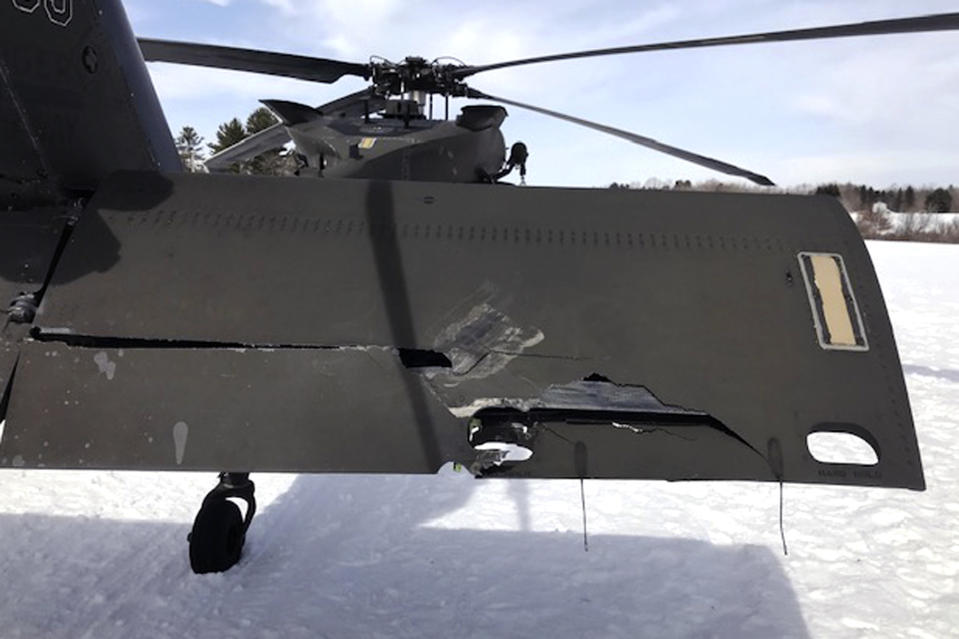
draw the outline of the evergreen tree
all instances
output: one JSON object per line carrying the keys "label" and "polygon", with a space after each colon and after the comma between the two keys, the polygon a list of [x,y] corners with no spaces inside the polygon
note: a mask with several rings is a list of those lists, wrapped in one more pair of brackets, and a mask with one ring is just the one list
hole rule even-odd
{"label": "evergreen tree", "polygon": [[278,121],[271,111],[265,107],[259,107],[250,114],[246,121],[246,135],[252,135],[269,127],[277,123]]}
{"label": "evergreen tree", "polygon": [[950,211],[952,206],[952,197],[948,190],[941,188],[937,188],[928,195],[925,200],[925,205],[926,211],[934,213],[945,213]]}
{"label": "evergreen tree", "polygon": [[898,188],[894,195],[892,197],[892,209],[896,211],[901,211],[903,206],[904,193],[902,188]]}
{"label": "evergreen tree", "polygon": [[840,194],[840,189],[838,184],[834,183],[830,183],[821,185],[816,188],[815,194],[820,195],[828,195],[839,198]]}
{"label": "evergreen tree", "polygon": [[[251,174],[268,175],[287,175],[291,174],[290,159],[283,151],[281,146],[258,155],[247,162],[247,169]],[[246,122],[246,129],[247,135],[253,135],[279,122],[270,110],[265,107],[259,107],[248,116]]]}
{"label": "evergreen tree", "polygon": [[208,147],[215,153],[223,150],[243,140],[247,135],[242,123],[235,117],[228,122],[221,124],[218,128],[216,135],[217,139],[215,143],[209,143]]}
{"label": "evergreen tree", "polygon": [[903,205],[905,211],[912,211],[915,204],[915,191],[910,184],[906,189],[903,196]]}
{"label": "evergreen tree", "polygon": [[178,152],[185,169],[190,172],[203,172],[203,166],[204,154],[202,148],[203,139],[192,126],[184,126],[175,141]]}
{"label": "evergreen tree", "polygon": [[[208,145],[211,150],[215,153],[225,149],[277,123],[277,119],[265,106],[252,111],[246,119],[245,127],[239,119],[235,117],[228,122],[221,124],[218,129],[216,142]],[[255,157],[238,162],[229,167],[233,173],[268,175],[292,175],[297,167],[294,154],[284,152],[282,146],[260,154]]]}

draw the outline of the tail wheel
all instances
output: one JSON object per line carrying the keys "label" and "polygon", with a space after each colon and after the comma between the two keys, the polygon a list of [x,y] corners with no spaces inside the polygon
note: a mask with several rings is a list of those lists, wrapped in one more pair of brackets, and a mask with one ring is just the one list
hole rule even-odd
{"label": "tail wheel", "polygon": [[235,503],[225,499],[215,499],[205,503],[196,516],[189,538],[189,552],[191,567],[194,572],[199,574],[225,571],[238,562],[245,542],[245,524],[239,508]]}

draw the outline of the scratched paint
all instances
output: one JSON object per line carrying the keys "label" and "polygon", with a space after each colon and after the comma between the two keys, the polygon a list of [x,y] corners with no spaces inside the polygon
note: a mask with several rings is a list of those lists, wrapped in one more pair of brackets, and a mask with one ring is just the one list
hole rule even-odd
{"label": "scratched paint", "polygon": [[188,425],[184,422],[180,421],[173,426],[173,435],[175,450],[175,456],[177,465],[181,465],[184,457],[189,431]]}
{"label": "scratched paint", "polygon": [[451,361],[453,374],[475,378],[483,378],[491,376],[506,367],[514,358],[543,341],[545,335],[537,328],[520,326],[506,314],[484,302],[473,307],[464,317],[448,326],[439,334],[434,342],[434,349],[447,354]]}
{"label": "scratched paint", "polygon": [[112,381],[116,371],[116,362],[110,360],[108,354],[104,351],[99,351],[94,357],[94,361],[97,366],[100,373],[105,375],[108,381]]}
{"label": "scratched paint", "polygon": [[489,397],[475,398],[468,404],[447,407],[456,417],[470,417],[483,408],[495,407],[500,408],[513,408],[523,411],[539,408],[586,410],[613,410],[696,415],[706,415],[698,410],[664,404],[647,389],[641,386],[616,384],[612,382],[579,380],[561,385],[551,385],[545,389],[539,397]]}

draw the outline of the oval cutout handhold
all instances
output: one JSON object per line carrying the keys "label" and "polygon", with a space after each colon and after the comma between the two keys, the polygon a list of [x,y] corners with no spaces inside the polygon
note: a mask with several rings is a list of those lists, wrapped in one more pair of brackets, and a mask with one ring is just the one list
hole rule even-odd
{"label": "oval cutout handhold", "polygon": [[824,463],[864,465],[870,466],[878,464],[878,455],[872,446],[865,440],[859,436],[848,432],[838,432],[821,431],[810,433],[807,437],[807,447],[814,460]]}

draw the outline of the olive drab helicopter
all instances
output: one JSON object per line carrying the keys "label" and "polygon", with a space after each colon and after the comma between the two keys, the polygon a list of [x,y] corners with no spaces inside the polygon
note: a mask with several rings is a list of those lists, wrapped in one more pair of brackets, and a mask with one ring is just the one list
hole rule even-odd
{"label": "olive drab helicopter", "polygon": [[[879,285],[861,237],[840,204],[830,197],[494,186],[507,172],[525,167],[527,151],[517,142],[507,151],[501,132],[505,104],[559,118],[761,184],[772,183],[760,174],[595,122],[486,94],[465,81],[491,69],[576,58],[672,49],[958,29],[959,13],[569,53],[474,66],[415,58],[358,63],[197,44],[135,39],[119,0],[11,0],[0,3],[0,295],[8,310],[0,335],[0,456],[2,467],[217,471],[221,480],[202,502],[190,536],[190,564],[196,572],[224,571],[237,562],[256,507],[250,472],[434,473],[447,462],[459,463],[477,477],[755,480],[925,489],[922,467],[898,354]],[[367,78],[369,88],[317,108],[278,100],[267,101],[281,122],[211,159],[220,168],[292,140],[301,159],[300,178],[184,172],[144,62],[153,59],[331,82],[347,74]],[[822,431],[855,434],[876,451],[875,464],[821,462],[810,453],[806,437]],[[455,97],[481,101],[452,118],[432,119],[431,101]]]}
{"label": "olive drab helicopter", "polygon": [[[140,38],[139,43],[145,60],[179,63],[279,75],[320,82],[332,82],[347,74],[371,80],[371,87],[317,107],[281,100],[261,100],[281,121],[214,155],[205,164],[212,171],[227,170],[232,164],[293,140],[303,164],[297,174],[455,182],[494,182],[518,168],[522,180],[529,151],[521,141],[512,146],[508,160],[499,127],[508,114],[502,106],[482,105],[464,107],[454,123],[448,122],[450,97],[487,100],[520,107],[610,134],[726,174],[744,177],[760,185],[774,185],[768,178],[724,162],[679,149],[636,134],[531,105],[496,97],[468,87],[462,79],[478,72],[512,65],[506,64],[471,67],[410,56],[398,63],[380,59],[365,65],[256,50]],[[433,95],[443,97],[444,120],[433,120]],[[625,51],[602,50],[582,53],[601,55]],[[524,64],[546,60],[533,59],[515,62]],[[379,116],[371,120],[371,111]]]}

